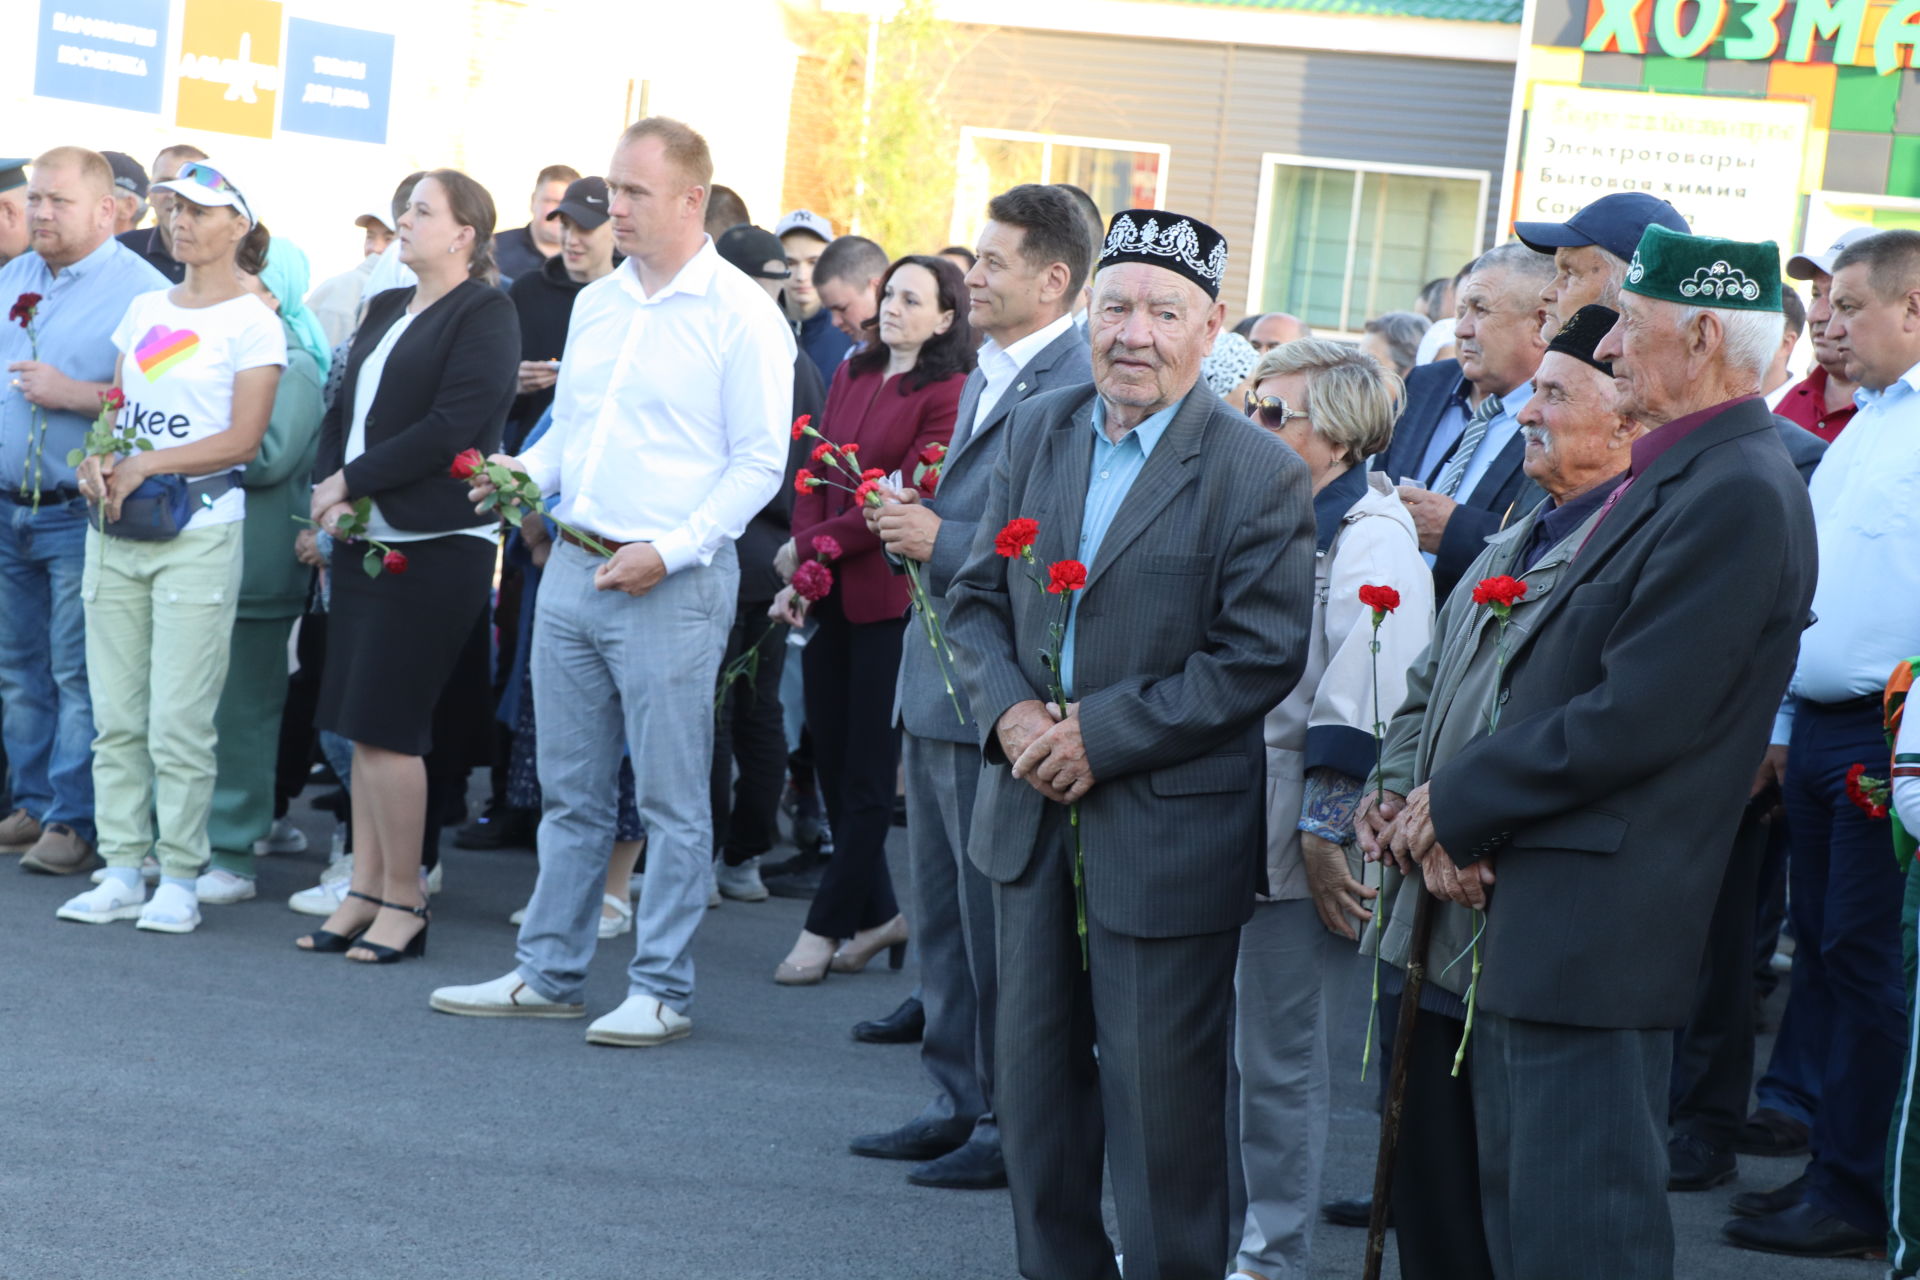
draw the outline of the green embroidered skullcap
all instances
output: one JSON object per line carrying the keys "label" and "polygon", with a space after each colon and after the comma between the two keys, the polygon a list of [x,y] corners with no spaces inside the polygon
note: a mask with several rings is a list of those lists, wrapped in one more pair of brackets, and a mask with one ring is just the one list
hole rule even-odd
{"label": "green embroidered skullcap", "polygon": [[1679,233],[1654,223],[1646,229],[1631,260],[1623,288],[1625,292],[1688,306],[1773,312],[1782,311],[1779,250],[1773,241],[1748,242]]}

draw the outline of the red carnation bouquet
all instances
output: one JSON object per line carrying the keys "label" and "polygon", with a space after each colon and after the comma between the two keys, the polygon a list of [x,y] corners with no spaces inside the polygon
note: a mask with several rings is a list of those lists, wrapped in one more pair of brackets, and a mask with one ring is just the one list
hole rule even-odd
{"label": "red carnation bouquet", "polygon": [[1845,789],[1848,799],[1871,819],[1885,819],[1889,816],[1891,800],[1889,780],[1868,776],[1864,763],[1855,763],[1849,767],[1845,780]]}
{"label": "red carnation bouquet", "polygon": [[[41,495],[42,465],[41,458],[47,427],[45,411],[40,405],[30,403],[29,436],[19,492],[24,496],[31,494],[31,509],[37,513]],[[8,319],[24,328],[29,340],[30,359],[39,362],[37,323],[37,310],[43,299],[39,293],[22,292],[10,309]]]}
{"label": "red carnation bouquet", "polygon": [[529,512],[543,515],[559,529],[570,534],[584,547],[610,560],[614,552],[595,538],[553,516],[537,484],[525,473],[488,459],[477,448],[469,448],[456,456],[450,468],[452,478],[470,483],[477,478],[486,478],[495,490],[477,505],[481,511],[496,511],[511,525],[518,529]]}

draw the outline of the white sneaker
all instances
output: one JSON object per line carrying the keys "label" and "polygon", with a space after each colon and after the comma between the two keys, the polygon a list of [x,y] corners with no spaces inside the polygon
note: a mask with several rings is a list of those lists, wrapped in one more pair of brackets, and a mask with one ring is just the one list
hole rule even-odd
{"label": "white sneaker", "polygon": [[137,929],[172,934],[187,934],[192,932],[202,923],[198,905],[192,893],[176,884],[162,883],[141,911],[136,925]]}
{"label": "white sneaker", "polygon": [[216,905],[232,904],[252,899],[257,896],[257,885],[253,879],[241,876],[221,868],[213,868],[196,879],[195,893],[199,902]]}
{"label": "white sneaker", "polygon": [[436,864],[430,872],[424,872],[423,888],[426,894],[433,895],[441,892],[443,884],[443,875],[444,861]]}
{"label": "white sneaker", "polygon": [[715,877],[718,890],[725,897],[744,902],[757,902],[769,899],[769,893],[759,874],[760,859],[757,855],[739,866],[729,866],[722,859],[715,862]]}
{"label": "white sneaker", "polygon": [[435,1010],[457,1015],[491,1017],[581,1017],[585,1011],[583,1003],[562,1003],[549,1000],[525,984],[514,971],[489,982],[475,985],[443,987],[435,990],[430,997],[430,1006]]}
{"label": "white sneaker", "polygon": [[[148,885],[156,884],[160,880],[161,870],[158,858],[151,854],[144,856],[139,868],[141,878]],[[94,871],[90,877],[92,884],[102,884],[107,880],[106,868],[103,867]]]}
{"label": "white sneaker", "polygon": [[330,846],[329,850],[330,862],[336,862],[347,856],[346,845],[348,833],[347,824],[336,822],[330,837]]}
{"label": "white sneaker", "polygon": [[252,850],[256,856],[298,854],[307,850],[308,842],[306,835],[288,819],[282,818],[274,821],[268,835],[254,842]]}
{"label": "white sneaker", "polygon": [[[630,903],[616,895],[603,894],[603,909],[598,920],[598,937],[603,940],[622,936],[631,930],[633,922],[633,911]],[[614,915],[607,915],[608,910],[615,911]]]}
{"label": "white sneaker", "polygon": [[686,1015],[676,1012],[651,995],[636,994],[630,996],[616,1009],[593,1022],[585,1033],[587,1043],[623,1047],[648,1047],[683,1038],[691,1033],[691,1021]]}
{"label": "white sneaker", "polygon": [[56,911],[56,918],[90,924],[102,924],[140,917],[145,897],[144,886],[127,887],[118,879],[108,878],[95,888],[72,898]]}
{"label": "white sneaker", "polygon": [[325,869],[317,886],[294,893],[288,900],[289,908],[300,914],[323,917],[330,916],[341,905],[351,885],[352,855],[348,854]]}

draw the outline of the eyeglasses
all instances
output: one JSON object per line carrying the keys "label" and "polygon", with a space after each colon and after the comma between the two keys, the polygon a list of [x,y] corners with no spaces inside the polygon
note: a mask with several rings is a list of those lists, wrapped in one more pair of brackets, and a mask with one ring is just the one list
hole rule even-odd
{"label": "eyeglasses", "polygon": [[1291,408],[1285,400],[1277,396],[1255,397],[1249,393],[1245,399],[1245,414],[1270,431],[1277,432],[1283,430],[1288,422],[1294,419],[1305,419],[1310,416],[1308,412]]}

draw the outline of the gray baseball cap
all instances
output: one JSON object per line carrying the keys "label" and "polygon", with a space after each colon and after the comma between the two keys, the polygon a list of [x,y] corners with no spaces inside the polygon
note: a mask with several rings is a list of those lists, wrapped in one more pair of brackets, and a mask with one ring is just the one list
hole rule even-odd
{"label": "gray baseball cap", "polygon": [[790,231],[804,231],[815,236],[825,242],[830,242],[836,237],[830,221],[818,214],[808,209],[797,209],[786,214],[777,223],[773,233],[778,237],[783,237]]}

